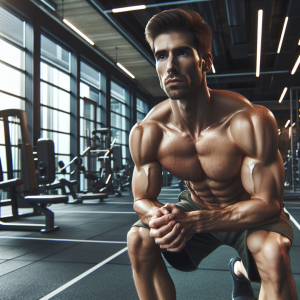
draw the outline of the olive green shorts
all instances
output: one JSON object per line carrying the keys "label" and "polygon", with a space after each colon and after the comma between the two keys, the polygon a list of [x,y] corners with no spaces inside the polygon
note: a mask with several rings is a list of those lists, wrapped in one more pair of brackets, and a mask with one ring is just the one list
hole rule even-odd
{"label": "olive green shorts", "polygon": [[[195,271],[202,260],[215,250],[222,245],[232,246],[238,253],[248,274],[249,279],[253,282],[260,282],[260,277],[253,257],[247,246],[247,238],[253,231],[264,230],[276,232],[288,238],[293,243],[293,232],[289,222],[289,215],[282,210],[279,221],[275,223],[252,228],[247,230],[232,232],[196,233],[186,244],[185,248],[180,252],[164,252],[162,253],[164,257],[171,266],[181,271]],[[188,211],[203,210],[201,207],[192,200],[190,192],[185,189],[179,196],[176,206],[188,212]],[[150,228],[139,220],[132,226]]]}

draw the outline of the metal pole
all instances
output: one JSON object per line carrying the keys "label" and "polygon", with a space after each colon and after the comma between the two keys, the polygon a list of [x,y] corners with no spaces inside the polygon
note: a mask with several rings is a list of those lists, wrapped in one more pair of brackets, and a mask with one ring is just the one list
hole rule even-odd
{"label": "metal pole", "polygon": [[292,180],[293,192],[295,192],[295,188],[294,163],[294,153],[293,149],[294,145],[293,140],[293,125],[292,127],[293,121],[293,102],[292,104],[293,99],[292,95],[294,90],[299,90],[300,88],[300,86],[295,86],[297,87],[291,87],[290,90],[290,110],[291,130],[291,160],[292,168],[291,166],[292,174]]}
{"label": "metal pole", "polygon": [[290,128],[291,132],[290,137],[291,135],[291,161],[292,181],[293,192],[295,192],[294,179],[294,167],[293,150],[293,125],[292,127],[293,121],[293,110],[292,95],[293,91],[291,87],[290,92],[290,121],[291,126]]}

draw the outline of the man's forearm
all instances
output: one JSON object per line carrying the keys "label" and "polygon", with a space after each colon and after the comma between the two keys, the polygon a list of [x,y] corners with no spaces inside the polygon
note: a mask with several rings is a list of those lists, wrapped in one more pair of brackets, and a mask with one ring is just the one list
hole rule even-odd
{"label": "man's forearm", "polygon": [[152,217],[155,216],[156,210],[164,205],[162,204],[156,200],[144,199],[138,199],[140,200],[135,200],[134,205],[134,209],[138,215],[141,221],[145,224],[149,226],[149,223]]}
{"label": "man's forearm", "polygon": [[278,201],[271,205],[260,199],[253,199],[251,200],[243,201],[219,210],[208,210],[194,211],[189,213],[189,217],[195,225],[195,232],[224,232],[239,231],[259,226],[276,222],[280,215],[280,205]]}

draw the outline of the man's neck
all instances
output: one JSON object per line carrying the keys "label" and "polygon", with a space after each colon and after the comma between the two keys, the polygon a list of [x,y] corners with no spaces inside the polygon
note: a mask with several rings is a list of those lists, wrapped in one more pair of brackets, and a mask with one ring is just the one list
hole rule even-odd
{"label": "man's neck", "polygon": [[181,131],[185,131],[190,134],[195,138],[199,137],[200,133],[204,130],[211,125],[211,99],[209,91],[206,84],[206,81],[204,80],[201,85],[195,90],[185,99],[171,100],[171,105],[176,126],[180,128]]}

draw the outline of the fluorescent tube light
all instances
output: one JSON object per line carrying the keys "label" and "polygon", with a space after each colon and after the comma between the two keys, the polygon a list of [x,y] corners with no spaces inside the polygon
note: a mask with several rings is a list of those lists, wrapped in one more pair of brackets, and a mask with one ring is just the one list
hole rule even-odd
{"label": "fluorescent tube light", "polygon": [[39,0],[47,6],[54,11],[56,11],[56,5],[50,1],[48,0]]}
{"label": "fluorescent tube light", "polygon": [[292,125],[292,127],[296,124],[295,121]]}
{"label": "fluorescent tube light", "polygon": [[290,122],[290,120],[288,120],[285,125],[285,128],[287,128]]}
{"label": "fluorescent tube light", "polygon": [[91,40],[79,30],[73,25],[68,21],[65,19],[63,19],[63,22],[66,24],[72,29],[79,35],[86,40],[86,41],[92,45],[94,45],[94,42]]}
{"label": "fluorescent tube light", "polygon": [[300,44],[300,38],[298,44],[299,46]]}
{"label": "fluorescent tube light", "polygon": [[281,35],[281,36],[278,48],[277,53],[281,53],[280,52],[281,47],[285,32],[288,20],[288,17],[286,17],[285,20]]}
{"label": "fluorescent tube light", "polygon": [[281,103],[286,93],[287,89],[287,87],[285,87],[283,91],[279,100],[279,103]]}
{"label": "fluorescent tube light", "polygon": [[258,17],[257,34],[257,52],[256,69],[256,77],[259,77],[260,73],[260,64],[261,52],[261,48],[262,30],[262,26],[263,10],[259,10],[258,13]]}
{"label": "fluorescent tube light", "polygon": [[120,68],[132,78],[134,79],[136,77],[131,73],[124,67],[119,63],[117,63],[117,66]]}
{"label": "fluorescent tube light", "polygon": [[212,65],[212,69],[213,73],[216,73],[213,63]]}
{"label": "fluorescent tube light", "polygon": [[300,62],[300,54],[291,72],[292,75],[295,73],[297,69]]}
{"label": "fluorescent tube light", "polygon": [[132,6],[120,8],[112,9],[112,12],[115,13],[123,12],[128,11],[139,10],[146,9],[146,5],[138,5],[136,6]]}

